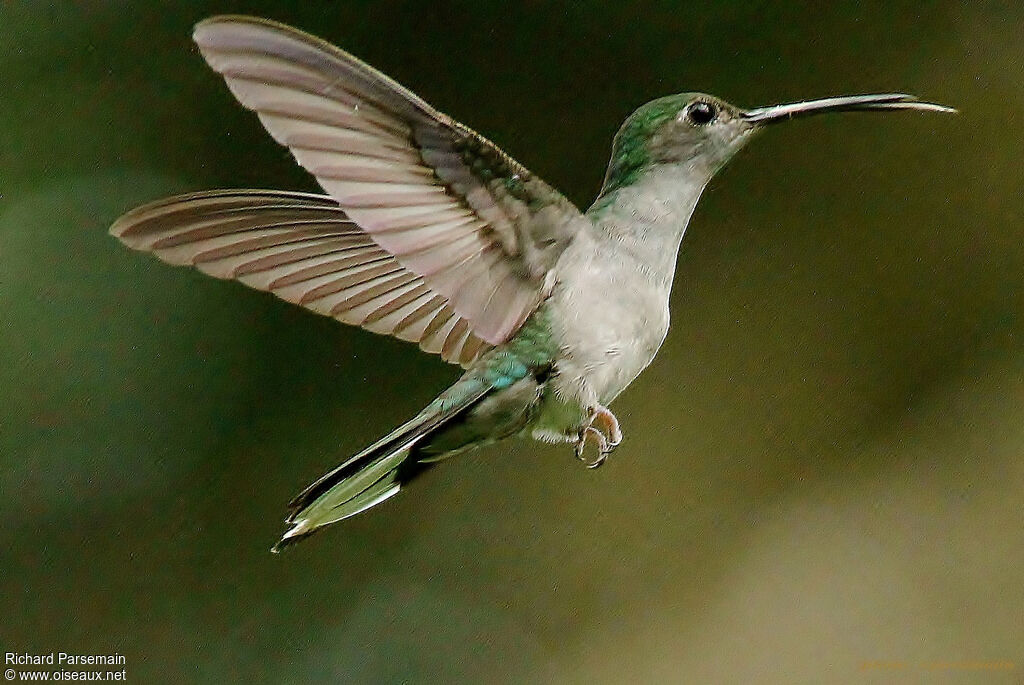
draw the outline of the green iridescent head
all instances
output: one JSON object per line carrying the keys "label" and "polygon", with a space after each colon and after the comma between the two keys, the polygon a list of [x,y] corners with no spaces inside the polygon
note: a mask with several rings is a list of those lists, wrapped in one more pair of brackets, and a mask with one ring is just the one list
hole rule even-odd
{"label": "green iridescent head", "polygon": [[855,110],[889,111],[909,109],[948,112],[956,111],[943,106],[917,100],[914,96],[902,94],[886,94],[845,96],[744,110],[713,96],[700,93],[684,93],[660,98],[644,104],[626,119],[615,138],[612,155],[602,191],[602,195],[637,181],[645,170],[667,164],[684,165],[690,179],[703,185],[744,146],[754,132],[769,124],[820,113]]}

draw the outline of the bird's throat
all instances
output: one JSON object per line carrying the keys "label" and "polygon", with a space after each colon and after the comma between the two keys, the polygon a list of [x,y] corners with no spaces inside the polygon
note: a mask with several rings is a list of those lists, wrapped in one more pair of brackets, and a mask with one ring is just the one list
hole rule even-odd
{"label": "bird's throat", "polygon": [[587,213],[594,223],[597,240],[610,245],[614,249],[630,255],[659,274],[671,279],[679,246],[687,225],[708,179],[684,163],[655,165],[638,174],[634,182],[617,188],[600,196]]}

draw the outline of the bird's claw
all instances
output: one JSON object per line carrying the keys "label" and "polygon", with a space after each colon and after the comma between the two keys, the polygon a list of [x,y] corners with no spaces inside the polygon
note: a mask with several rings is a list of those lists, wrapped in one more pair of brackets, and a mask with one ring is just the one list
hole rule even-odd
{"label": "bird's claw", "polygon": [[[577,442],[575,452],[576,458],[583,463],[587,468],[592,469],[600,467],[606,460],[608,455],[612,449],[604,435],[594,427],[587,426],[580,432],[580,436]],[[593,441],[598,451],[596,458],[590,460],[586,455],[587,445]]]}
{"label": "bird's claw", "polygon": [[604,436],[610,448],[613,449],[619,445],[623,438],[619,423],[613,413],[603,406],[598,406],[592,411],[588,425],[600,424],[600,430]]}
{"label": "bird's claw", "polygon": [[[575,450],[576,458],[582,462],[590,469],[595,469],[603,465],[609,455],[622,440],[622,433],[616,418],[608,409],[602,406],[598,406],[591,410],[587,423],[580,431]],[[590,442],[594,444],[598,453],[595,459],[588,459],[586,455],[587,447]]]}

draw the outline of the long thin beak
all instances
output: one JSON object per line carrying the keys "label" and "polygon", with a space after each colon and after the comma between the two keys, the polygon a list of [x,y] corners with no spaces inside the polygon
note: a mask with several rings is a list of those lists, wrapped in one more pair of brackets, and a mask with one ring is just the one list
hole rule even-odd
{"label": "long thin beak", "polygon": [[761,124],[773,123],[794,118],[829,112],[866,110],[875,111],[910,110],[956,113],[956,109],[933,103],[921,101],[914,96],[906,94],[891,93],[889,94],[874,94],[834,97],[751,109],[741,114],[745,120]]}

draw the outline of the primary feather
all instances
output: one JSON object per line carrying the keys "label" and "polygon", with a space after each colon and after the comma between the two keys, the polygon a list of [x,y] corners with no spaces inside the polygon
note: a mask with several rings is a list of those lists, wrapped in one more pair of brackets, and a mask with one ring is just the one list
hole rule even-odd
{"label": "primary feather", "polygon": [[[211,191],[168,198],[136,209],[120,218],[110,230],[129,247],[150,252],[168,263],[193,266],[217,278],[232,278],[343,322],[419,344],[427,352],[440,353],[445,360],[468,365],[489,347],[452,308],[447,299],[429,287],[421,276],[408,270],[348,218],[343,210],[330,197],[294,192],[253,190],[247,191]],[[419,248],[427,252],[435,248],[428,244]]]}

